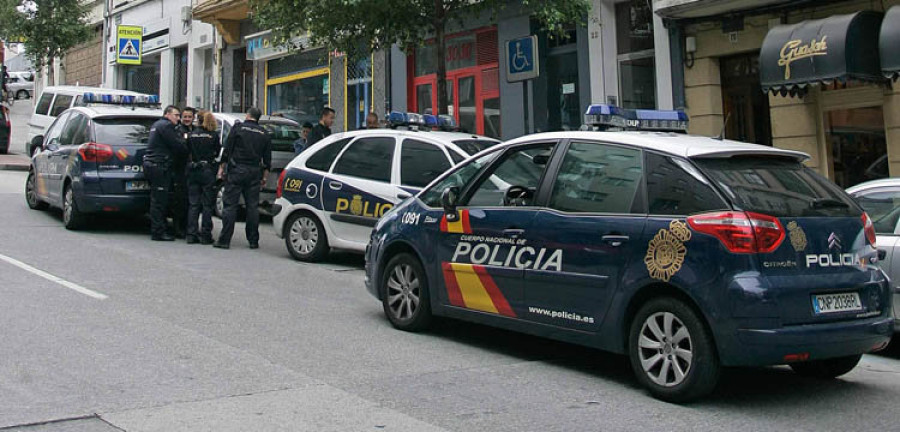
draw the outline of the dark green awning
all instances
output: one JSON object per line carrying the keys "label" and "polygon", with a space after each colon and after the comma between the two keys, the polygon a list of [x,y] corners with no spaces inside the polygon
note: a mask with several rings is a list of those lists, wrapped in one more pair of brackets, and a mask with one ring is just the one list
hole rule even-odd
{"label": "dark green awning", "polygon": [[884,82],[879,60],[878,41],[882,18],[881,12],[862,11],[853,14],[832,16],[824,19],[804,21],[800,23],[775,27],[767,34],[760,52],[760,66],[761,84],[763,91],[777,93],[784,95],[802,93],[809,84],[853,81]]}
{"label": "dark green awning", "polygon": [[892,79],[896,79],[900,73],[900,6],[894,6],[888,10],[881,25],[879,44],[880,50],[880,55],[881,69],[885,77]]}

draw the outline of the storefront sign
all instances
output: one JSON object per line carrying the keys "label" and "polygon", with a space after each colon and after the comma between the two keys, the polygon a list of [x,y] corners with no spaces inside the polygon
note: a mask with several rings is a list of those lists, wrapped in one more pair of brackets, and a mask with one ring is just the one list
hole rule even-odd
{"label": "storefront sign", "polygon": [[142,51],[142,47],[143,27],[139,26],[131,26],[119,25],[117,28],[117,53],[116,58],[118,64],[137,65],[141,65]]}
{"label": "storefront sign", "polygon": [[535,78],[539,76],[537,37],[534,35],[508,41],[506,45],[507,81],[512,82],[521,81]]}
{"label": "storefront sign", "polygon": [[266,31],[245,37],[247,48],[247,59],[251,61],[266,60],[284,56],[288,54],[291,49],[298,50],[309,49],[309,37],[296,37],[285,43],[277,39],[270,31]]}
{"label": "storefront sign", "polygon": [[823,36],[818,42],[815,38],[807,45],[800,45],[804,42],[798,39],[789,41],[784,44],[780,52],[780,58],[777,65],[784,67],[784,79],[789,80],[791,76],[790,64],[795,61],[814,56],[827,55],[827,36]]}

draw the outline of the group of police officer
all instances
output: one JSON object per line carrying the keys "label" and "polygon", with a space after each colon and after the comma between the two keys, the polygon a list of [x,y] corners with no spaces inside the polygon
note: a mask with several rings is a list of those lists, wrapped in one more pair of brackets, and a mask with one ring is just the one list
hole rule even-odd
{"label": "group of police officer", "polygon": [[[174,106],[167,106],[162,117],[151,126],[147,152],[143,160],[144,171],[151,187],[150,202],[151,239],[155,241],[172,241],[176,238],[185,238],[189,244],[210,244],[218,248],[229,249],[242,195],[246,209],[246,236],[251,249],[258,249],[259,235],[259,195],[261,187],[265,186],[268,173],[271,168],[271,139],[258,122],[261,115],[259,108],[249,108],[244,121],[235,124],[225,141],[221,159],[216,161],[220,148],[220,139],[216,129],[217,123],[212,113],[203,111],[198,115],[199,125],[194,127],[195,110],[191,108],[180,110]],[[212,238],[212,213],[215,202],[217,179],[224,182],[223,200],[224,204],[223,225],[218,240]],[[174,235],[169,235],[167,219],[170,209],[173,213]],[[202,227],[198,222],[198,216],[202,221]]]}

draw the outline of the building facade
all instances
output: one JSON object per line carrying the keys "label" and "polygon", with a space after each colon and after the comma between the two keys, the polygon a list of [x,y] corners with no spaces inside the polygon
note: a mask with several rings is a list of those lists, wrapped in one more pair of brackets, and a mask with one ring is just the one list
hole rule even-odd
{"label": "building facade", "polygon": [[900,94],[885,75],[891,74],[880,67],[888,59],[879,54],[878,45],[892,43],[879,37],[879,30],[900,26],[884,14],[900,1],[821,1],[817,2],[749,1],[655,0],[655,13],[664,18],[673,37],[673,73],[676,87],[685,91],[675,93],[676,105],[685,107],[691,119],[690,133],[714,136],[724,132],[725,137],[806,152],[813,157],[807,164],[845,188],[863,181],[900,174]]}

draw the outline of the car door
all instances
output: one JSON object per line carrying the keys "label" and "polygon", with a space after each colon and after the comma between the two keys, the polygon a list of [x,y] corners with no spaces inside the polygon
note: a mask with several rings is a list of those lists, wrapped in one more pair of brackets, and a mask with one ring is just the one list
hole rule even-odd
{"label": "car door", "polygon": [[61,115],[53,122],[45,135],[43,149],[36,157],[36,164],[39,173],[37,189],[40,195],[44,195],[48,202],[54,203],[55,205],[60,204],[62,183],[61,180],[64,173],[65,165],[61,163],[62,159],[62,151],[61,134],[71,114],[67,112]]}
{"label": "car door", "polygon": [[329,174],[324,177],[321,193],[324,211],[333,235],[340,240],[364,244],[368,242],[370,232],[380,217],[398,201],[396,188],[392,183],[397,142],[393,136],[363,136],[351,142],[338,158]]}
{"label": "car door", "polygon": [[646,216],[642,182],[643,166],[642,151],[634,148],[590,141],[573,141],[564,146],[554,178],[548,184],[547,204],[536,217],[528,239],[537,252],[536,263],[525,269],[525,300],[530,321],[584,331],[597,331],[629,264],[633,261],[642,259],[640,241],[645,226]]}
{"label": "car door", "polygon": [[66,177],[80,177],[84,166],[78,155],[78,147],[88,141],[88,119],[86,115],[78,112],[71,112],[60,134],[60,146],[55,152],[55,163],[60,166],[56,189],[62,194]]}
{"label": "car door", "polygon": [[879,187],[864,190],[854,193],[853,196],[871,218],[876,231],[876,246],[879,252],[879,265],[888,275],[895,290],[893,297],[893,307],[895,319],[900,317],[900,294],[895,292],[900,285],[897,280],[900,276],[900,240],[900,187]]}
{"label": "car door", "polygon": [[474,311],[511,317],[522,316],[523,292],[523,279],[526,269],[544,259],[539,249],[533,244],[531,232],[533,221],[539,210],[534,200],[555,142],[541,142],[512,147],[508,149],[461,191],[462,195],[452,221],[445,214],[440,222],[436,254],[443,278],[440,282],[439,298],[445,304]]}

